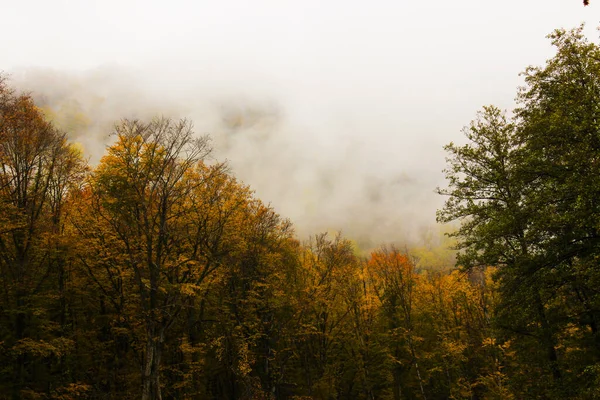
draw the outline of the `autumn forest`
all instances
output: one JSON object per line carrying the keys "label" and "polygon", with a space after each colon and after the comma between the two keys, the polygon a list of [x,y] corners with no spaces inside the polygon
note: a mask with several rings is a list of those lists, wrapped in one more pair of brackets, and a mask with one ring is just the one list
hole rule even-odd
{"label": "autumn forest", "polygon": [[292,223],[262,201],[223,163],[211,156],[211,138],[194,132],[191,121],[159,117],[149,120],[124,119],[115,123],[110,142],[97,166],[89,164],[83,151],[30,96],[13,89],[9,75],[0,75],[0,399],[366,399],[600,399],[600,46],[587,40],[580,29],[555,31],[550,37],[556,53],[544,66],[525,68],[523,87],[517,89],[516,108],[510,112],[486,105],[464,129],[464,144],[447,144],[446,186],[436,189],[447,200],[436,216],[450,233],[438,248],[416,249],[399,244],[360,250],[350,236],[317,232],[307,240],[297,238]]}

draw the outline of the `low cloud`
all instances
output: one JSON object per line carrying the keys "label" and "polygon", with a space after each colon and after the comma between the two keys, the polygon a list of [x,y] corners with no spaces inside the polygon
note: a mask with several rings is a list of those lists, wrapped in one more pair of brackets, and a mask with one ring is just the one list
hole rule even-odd
{"label": "low cloud", "polygon": [[341,231],[364,248],[370,248],[384,242],[407,243],[418,241],[422,231],[434,224],[435,210],[442,202],[433,189],[442,183],[443,154],[439,144],[419,139],[419,132],[407,132],[389,112],[389,105],[370,104],[364,101],[350,102],[343,98],[318,99],[319,94],[303,90],[287,91],[267,85],[245,86],[225,80],[200,83],[192,79],[185,85],[164,79],[160,81],[127,69],[105,67],[83,72],[69,72],[45,69],[28,69],[11,72],[11,81],[18,89],[31,92],[36,101],[74,141],[81,143],[92,164],[97,163],[111,139],[110,134],[114,123],[123,118],[149,119],[157,115],[192,119],[197,133],[212,135],[215,159],[227,160],[236,176],[255,190],[258,197],[292,220],[300,237],[324,231]]}

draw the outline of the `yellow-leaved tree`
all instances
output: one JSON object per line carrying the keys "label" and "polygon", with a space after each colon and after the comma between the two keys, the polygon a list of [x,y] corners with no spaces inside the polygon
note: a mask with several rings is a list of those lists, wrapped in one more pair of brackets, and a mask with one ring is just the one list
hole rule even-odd
{"label": "yellow-leaved tree", "polygon": [[207,166],[202,162],[210,151],[208,137],[194,137],[191,122],[184,120],[175,122],[164,118],[145,123],[125,120],[116,126],[115,132],[117,139],[92,175],[87,193],[82,196],[82,213],[74,221],[84,240],[85,248],[80,254],[80,261],[87,274],[126,322],[124,325],[139,342],[142,356],[142,399],[158,399],[162,398],[160,381],[163,349],[166,333],[180,315],[183,309],[204,293],[214,274],[223,264],[224,257],[238,245],[232,233],[240,222],[238,210],[242,210],[247,203],[248,191],[229,178],[223,165]]}
{"label": "yellow-leaved tree", "polygon": [[[6,85],[5,79],[0,75],[0,293],[2,305],[0,309],[0,344],[8,358],[3,364],[8,366],[4,373],[11,376],[11,388],[6,390],[16,397],[22,396],[21,389],[27,386],[32,393],[44,385],[54,364],[72,349],[73,343],[62,330],[65,325],[64,289],[66,264],[64,228],[65,207],[70,190],[82,177],[86,169],[84,161],[78,151],[67,142],[66,134],[59,131],[47,121],[28,95],[18,95]],[[51,308],[58,308],[58,316],[50,315]]]}

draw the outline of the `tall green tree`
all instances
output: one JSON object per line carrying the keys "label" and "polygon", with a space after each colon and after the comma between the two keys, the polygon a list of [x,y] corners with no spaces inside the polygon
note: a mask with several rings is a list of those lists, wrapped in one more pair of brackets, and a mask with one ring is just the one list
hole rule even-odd
{"label": "tall green tree", "polygon": [[600,249],[600,201],[600,166],[598,162],[600,155],[600,47],[584,38],[581,27],[568,31],[559,29],[549,36],[558,53],[544,67],[530,68],[524,73],[527,86],[519,92],[520,107],[515,111],[519,125],[518,138],[526,165],[522,172],[528,183],[537,189],[530,197],[531,205],[539,210],[536,226],[543,238],[543,246],[547,251],[541,253],[536,264],[539,273],[550,272],[549,290],[559,295],[553,299],[561,298],[565,306],[556,308],[555,314],[563,326],[577,326],[580,330],[586,355],[576,361],[564,356],[568,368],[575,368],[583,378],[585,366],[600,362],[600,338],[598,330],[600,307],[597,286],[600,277],[596,268]]}
{"label": "tall green tree", "polygon": [[[495,107],[487,107],[466,131],[468,142],[465,146],[447,145],[446,149],[449,153],[447,175],[449,187],[438,191],[449,198],[438,214],[438,221],[462,220],[462,225],[454,235],[459,239],[459,264],[467,268],[490,265],[499,266],[497,278],[500,283],[501,301],[495,321],[507,337],[518,337],[525,350],[532,339],[539,351],[528,358],[541,368],[534,374],[550,375],[554,384],[547,388],[542,386],[526,395],[564,396],[569,386],[583,377],[584,365],[597,362],[597,293],[593,283],[599,278],[593,268],[598,250],[598,197],[600,185],[597,162],[599,147],[598,117],[600,94],[600,55],[598,46],[587,41],[579,28],[571,31],[557,30],[550,37],[558,53],[543,67],[530,67],[524,72],[526,85],[518,93],[519,106],[510,120]],[[588,347],[596,356],[583,361],[570,359],[579,351],[566,351],[563,340],[569,329],[579,329],[582,339],[575,347]],[[535,382],[530,381],[522,387],[536,387]]]}

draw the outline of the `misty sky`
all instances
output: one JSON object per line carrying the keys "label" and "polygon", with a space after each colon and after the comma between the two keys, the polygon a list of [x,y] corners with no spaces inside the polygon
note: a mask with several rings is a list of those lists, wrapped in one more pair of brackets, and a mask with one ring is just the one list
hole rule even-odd
{"label": "misty sky", "polygon": [[293,220],[301,235],[322,230],[341,230],[360,241],[401,241],[433,222],[442,200],[433,192],[436,186],[443,185],[444,143],[463,140],[460,131],[483,105],[494,104],[510,110],[520,80],[518,74],[529,64],[541,65],[553,52],[545,36],[557,27],[572,28],[585,21],[588,38],[595,40],[600,19],[600,0],[584,8],[581,0],[524,0],[486,1],[464,0],[402,1],[264,1],[183,1],[1,0],[0,69],[11,74],[14,84],[57,104],[73,101],[96,122],[75,136],[95,162],[102,153],[112,122],[124,117],[144,117],[155,113],[193,118],[197,131],[213,135],[216,158],[228,159],[235,174],[255,189],[259,197]]}

